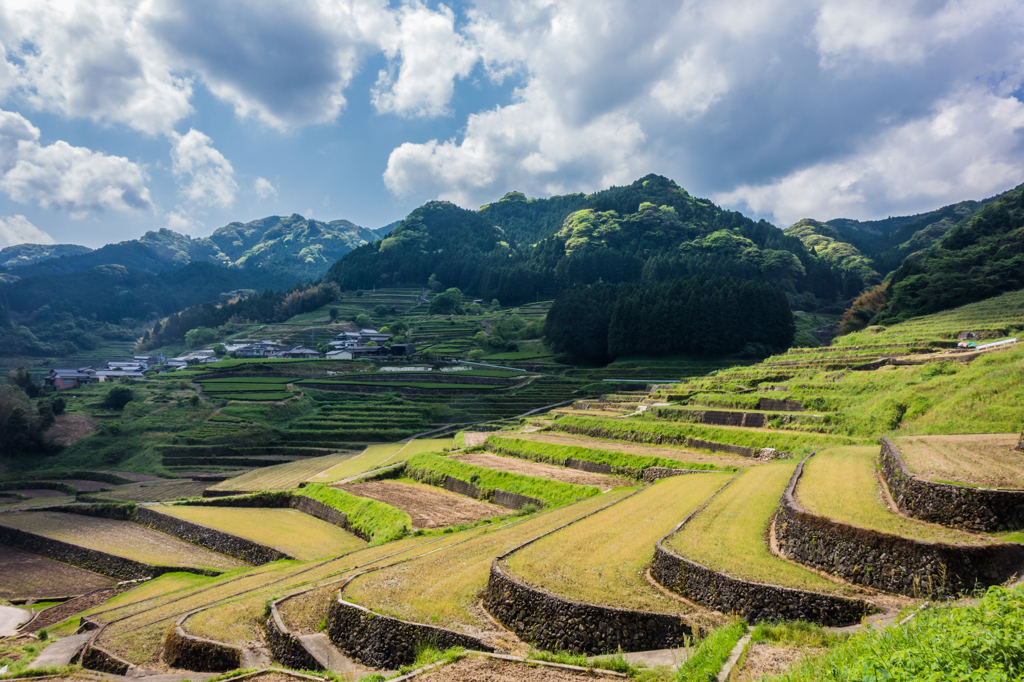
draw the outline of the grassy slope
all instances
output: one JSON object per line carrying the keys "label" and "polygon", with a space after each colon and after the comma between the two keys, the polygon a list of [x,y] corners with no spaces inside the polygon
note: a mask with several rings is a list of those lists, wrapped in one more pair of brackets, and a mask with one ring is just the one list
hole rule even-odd
{"label": "grassy slope", "polygon": [[544,538],[509,557],[508,565],[516,575],[557,594],[586,602],[616,607],[667,613],[682,613],[690,610],[686,605],[663,594],[644,579],[643,573],[653,557],[655,543],[731,477],[727,473],[710,473],[681,476],[665,479],[616,505]]}
{"label": "grassy slope", "polygon": [[736,479],[718,495],[678,533],[667,539],[668,546],[681,555],[711,569],[721,571],[741,579],[827,593],[849,593],[850,589],[772,555],[765,544],[765,532],[796,464],[795,460],[770,464],[743,470]]}
{"label": "grassy slope", "polygon": [[372,609],[401,618],[469,631],[492,627],[475,608],[476,596],[486,584],[492,559],[520,543],[570,521],[628,494],[628,490],[620,489],[570,505],[539,514],[499,529],[491,528],[474,536],[473,540],[450,550],[364,576],[353,581],[346,589],[345,597]]}
{"label": "grassy slope", "polygon": [[412,524],[409,514],[379,501],[361,497],[318,483],[312,483],[301,489],[300,494],[323,503],[344,513],[353,527],[362,534],[370,538],[373,545],[402,538],[410,531]]}
{"label": "grassy slope", "polygon": [[300,560],[314,560],[347,553],[364,546],[365,542],[337,527],[297,511],[289,509],[266,509],[211,507],[172,506],[159,508],[158,511],[189,521],[266,544]]}
{"label": "grassy slope", "polygon": [[878,447],[845,447],[822,450],[809,460],[797,488],[797,496],[801,503],[813,512],[848,524],[929,542],[976,544],[987,541],[983,536],[922,522],[892,513],[886,505],[875,472],[875,458],[878,453]]}

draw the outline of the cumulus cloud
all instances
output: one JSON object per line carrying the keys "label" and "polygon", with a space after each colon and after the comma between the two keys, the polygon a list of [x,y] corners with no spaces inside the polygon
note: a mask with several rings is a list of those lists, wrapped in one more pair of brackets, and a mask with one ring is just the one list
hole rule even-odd
{"label": "cumulus cloud", "polygon": [[278,193],[277,188],[268,180],[262,177],[257,177],[254,182],[254,189],[259,199],[262,200],[272,196],[276,198]]}
{"label": "cumulus cloud", "polygon": [[197,227],[201,227],[186,210],[179,206],[173,211],[167,215],[165,226],[169,229],[180,234],[191,234]]}
{"label": "cumulus cloud", "polygon": [[59,141],[47,146],[39,145],[40,131],[20,114],[0,110],[0,188],[14,200],[23,203],[36,202],[44,208],[71,211],[79,218],[84,211],[133,211],[153,209],[153,203],[145,183],[146,175],[142,168],[124,157],[112,156]]}
{"label": "cumulus cloud", "polygon": [[184,135],[172,133],[171,137],[174,143],[171,151],[173,172],[179,183],[179,193],[189,201],[200,206],[212,206],[227,208],[233,204],[238,185],[234,178],[234,170],[230,162],[217,150],[213,147],[211,138],[193,128]]}
{"label": "cumulus cloud", "polygon": [[55,244],[54,238],[34,225],[22,215],[15,215],[6,218],[0,217],[0,248],[26,243],[35,244]]}
{"label": "cumulus cloud", "polygon": [[384,49],[391,62],[389,69],[380,71],[373,92],[372,101],[379,112],[390,112],[413,116],[438,116],[447,112],[446,107],[454,92],[455,78],[467,76],[478,58],[477,52],[471,44],[454,30],[454,13],[442,4],[434,12],[417,1],[400,9],[397,30],[384,36]]}
{"label": "cumulus cloud", "polygon": [[1024,103],[1012,97],[1002,98],[989,93],[966,90],[941,103],[927,116],[885,130],[854,154],[801,169],[775,181],[754,186],[746,185],[715,196],[715,201],[730,206],[742,206],[761,214],[771,213],[785,226],[809,215],[824,219],[837,217],[872,218],[880,214],[906,214],[930,209],[952,199],[984,198],[1013,186],[1024,178]]}

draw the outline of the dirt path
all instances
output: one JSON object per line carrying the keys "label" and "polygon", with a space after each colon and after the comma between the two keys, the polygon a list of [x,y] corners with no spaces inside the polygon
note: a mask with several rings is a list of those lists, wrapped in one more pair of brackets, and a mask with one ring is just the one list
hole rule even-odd
{"label": "dirt path", "polygon": [[354,483],[335,486],[354,495],[374,499],[391,505],[408,513],[412,519],[413,528],[436,528],[472,522],[508,513],[507,509],[428,486],[386,481]]}
{"label": "dirt path", "polygon": [[617,487],[637,485],[637,482],[618,478],[608,475],[593,473],[541,463],[509,457],[498,456],[485,453],[474,453],[452,457],[454,459],[478,466],[520,474],[534,476],[569,483],[596,486],[603,490]]}
{"label": "dirt path", "polygon": [[9,606],[0,606],[0,635],[6,635],[14,632],[19,625],[27,621],[31,618],[31,611]]}

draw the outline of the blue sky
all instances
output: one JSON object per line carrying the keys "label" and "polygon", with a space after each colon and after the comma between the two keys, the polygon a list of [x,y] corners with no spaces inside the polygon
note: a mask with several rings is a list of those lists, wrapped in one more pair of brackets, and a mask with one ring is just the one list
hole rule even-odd
{"label": "blue sky", "polygon": [[516,189],[532,196],[603,189],[654,172],[670,176],[693,193],[784,227],[803,217],[869,219],[927,210],[960,200],[990,196],[1024,182],[1024,2],[1004,0],[902,2],[803,0],[649,2],[605,0],[483,0],[454,3],[351,0],[230,3],[216,0],[7,0],[0,9],[0,244],[57,241],[99,246],[163,227],[201,237],[227,222],[295,212],[325,220],[344,218],[371,228],[397,220],[427,199],[444,198],[472,208]]}

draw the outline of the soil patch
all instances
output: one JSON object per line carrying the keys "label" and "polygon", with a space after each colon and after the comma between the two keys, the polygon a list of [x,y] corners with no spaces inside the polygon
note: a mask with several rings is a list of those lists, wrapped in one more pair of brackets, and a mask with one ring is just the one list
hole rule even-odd
{"label": "soil patch", "polygon": [[114,484],[100,482],[80,479],[52,479],[53,481],[70,485],[82,493],[97,492],[114,487]]}
{"label": "soil patch", "polygon": [[202,496],[203,491],[212,484],[208,482],[199,482],[188,480],[155,480],[116,486],[98,495],[100,499],[125,502],[133,501],[138,502],[163,502],[177,499]]}
{"label": "soil patch", "polygon": [[486,438],[495,432],[464,432],[463,437],[467,447],[473,447],[483,445]]}
{"label": "soil patch", "polygon": [[721,466],[746,466],[759,465],[759,461],[743,457],[723,455],[711,455],[687,449],[625,442],[549,432],[515,434],[516,438],[527,440],[621,452],[637,455],[661,457],[686,462],[711,464]]}
{"label": "soil patch", "polygon": [[471,657],[442,668],[436,672],[431,672],[419,677],[422,682],[534,682],[543,680],[545,682],[575,682],[585,679],[592,680],[596,677],[588,673],[565,670],[544,666],[534,666],[482,657]]}
{"label": "soil patch", "polygon": [[353,483],[335,487],[355,495],[379,500],[406,512],[411,516],[413,528],[437,528],[466,523],[471,523],[488,518],[509,513],[509,510],[430,486],[388,481]]}
{"label": "soil patch", "polygon": [[80,546],[155,565],[199,567],[229,570],[246,566],[240,561],[133,523],[57,512],[5,513],[0,520],[0,524]]}
{"label": "soil patch", "polygon": [[99,591],[79,597],[46,609],[31,623],[30,629],[35,632],[59,623],[70,617],[100,605],[117,595],[133,588],[135,586],[126,586],[115,588]]}
{"label": "soil patch", "polygon": [[112,474],[135,482],[152,481],[156,481],[163,480],[158,477],[137,473],[112,470],[99,470],[100,473]]}
{"label": "soil patch", "polygon": [[1024,489],[1024,453],[1014,450],[1019,438],[1019,433],[1006,434],[974,434],[931,436],[908,436],[895,439],[910,469],[921,478],[934,481],[955,483],[986,488]]}
{"label": "soil patch", "polygon": [[68,494],[62,491],[45,489],[18,489],[16,490],[8,490],[3,492],[19,494],[29,498],[65,497]]}
{"label": "soil patch", "polygon": [[88,591],[113,585],[116,581],[107,577],[0,544],[0,598],[33,598],[66,596],[84,593]]}
{"label": "soil patch", "polygon": [[826,649],[814,648],[798,648],[780,647],[762,642],[758,642],[751,645],[744,665],[739,677],[739,682],[752,682],[763,679],[768,676],[783,674],[806,657],[824,652]]}
{"label": "soil patch", "polygon": [[596,486],[602,490],[618,487],[638,485],[635,481],[630,481],[606,475],[593,473],[515,458],[500,456],[484,453],[474,453],[451,458],[478,466],[520,474],[550,479],[574,484]]}
{"label": "soil patch", "polygon": [[48,430],[48,434],[55,443],[66,447],[81,439],[93,434],[95,430],[92,419],[82,414],[63,414],[56,417],[54,425]]}

